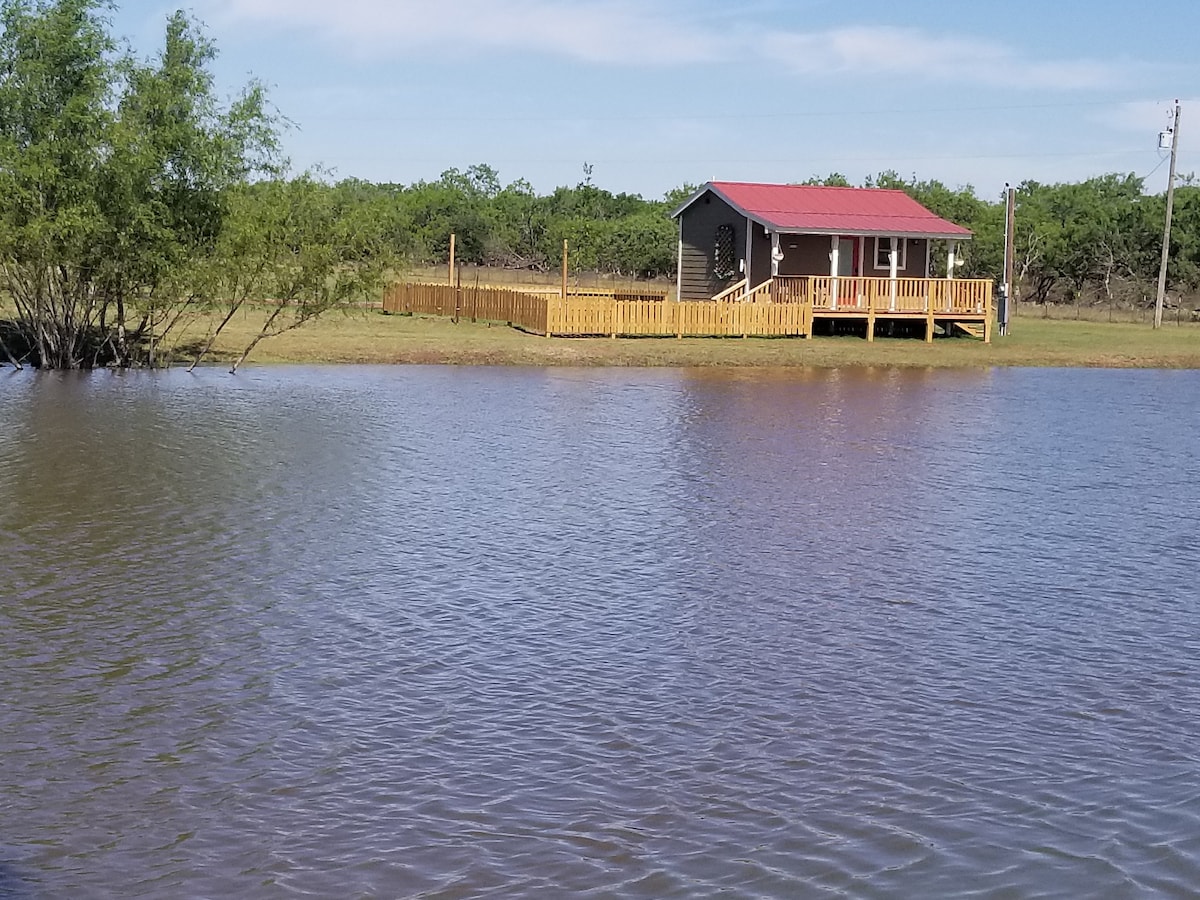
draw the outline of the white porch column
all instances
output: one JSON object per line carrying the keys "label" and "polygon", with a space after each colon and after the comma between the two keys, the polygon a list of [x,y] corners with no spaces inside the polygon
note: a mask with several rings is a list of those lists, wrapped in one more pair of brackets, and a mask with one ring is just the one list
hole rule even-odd
{"label": "white porch column", "polygon": [[679,217],[677,252],[677,267],[676,290],[676,302],[682,300],[682,281],[683,259],[683,229],[682,216]]}
{"label": "white porch column", "polygon": [[[746,219],[745,244],[745,254],[743,259],[740,274],[747,280],[746,291],[747,292],[754,287],[752,274],[753,244],[754,228],[757,226],[748,218]],[[745,295],[744,291],[743,300]]]}
{"label": "white porch column", "polygon": [[890,240],[889,265],[890,291],[890,303],[889,307],[890,311],[895,311],[897,300],[897,284],[899,255],[898,242],[898,238],[893,236]]}
{"label": "white porch column", "polygon": [[948,242],[947,267],[947,279],[953,279],[957,261],[956,256],[957,242],[952,240]]}
{"label": "white porch column", "polygon": [[772,244],[772,251],[771,260],[772,258],[771,273],[773,278],[779,276],[779,265],[783,255],[780,246],[780,236],[778,232],[771,232]]}
{"label": "white porch column", "polygon": [[831,299],[830,308],[836,311],[838,303],[838,283],[839,265],[840,237],[834,234],[831,238],[830,265],[831,287]]}

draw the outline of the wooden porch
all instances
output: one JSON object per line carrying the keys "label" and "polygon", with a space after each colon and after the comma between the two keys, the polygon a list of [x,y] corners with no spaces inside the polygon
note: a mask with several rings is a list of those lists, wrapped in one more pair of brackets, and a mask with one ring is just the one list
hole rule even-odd
{"label": "wooden porch", "polygon": [[986,279],[902,278],[855,276],[775,276],[751,289],[744,279],[712,299],[719,302],[799,304],[810,308],[811,322],[838,320],[860,320],[866,323],[866,340],[873,341],[876,321],[925,321],[925,341],[932,341],[936,326],[941,326],[948,334],[956,329],[991,343],[993,283]]}

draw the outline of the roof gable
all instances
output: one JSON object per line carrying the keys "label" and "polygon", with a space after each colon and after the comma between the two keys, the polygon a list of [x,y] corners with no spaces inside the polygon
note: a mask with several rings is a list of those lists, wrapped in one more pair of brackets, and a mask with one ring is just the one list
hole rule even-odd
{"label": "roof gable", "polygon": [[710,191],[748,218],[774,231],[797,233],[864,234],[970,239],[973,234],[969,230],[936,215],[902,191],[886,189],[730,182],[709,182],[672,214],[677,217],[702,196]]}

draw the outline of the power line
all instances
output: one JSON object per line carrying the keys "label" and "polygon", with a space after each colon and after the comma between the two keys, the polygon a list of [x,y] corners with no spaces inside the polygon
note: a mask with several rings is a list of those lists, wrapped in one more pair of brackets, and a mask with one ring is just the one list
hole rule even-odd
{"label": "power line", "polygon": [[[661,159],[658,163],[675,167],[693,165],[725,165],[749,162],[778,164],[785,163],[810,165],[815,163],[882,162],[892,163],[935,162],[939,161],[1074,158],[1081,159],[1110,157],[1144,153],[1146,148],[1127,148],[1105,151],[1080,152],[988,154],[975,155],[965,154],[949,154],[933,156],[899,156],[895,155],[802,157],[792,156],[777,158],[754,156],[727,158],[686,159],[675,157]],[[540,164],[578,163],[578,157],[535,157],[523,156],[489,157],[489,163],[508,163],[513,162]],[[644,156],[632,157],[588,157],[591,161],[608,164],[655,164]],[[342,159],[372,160],[377,159],[397,160],[398,156],[392,151],[367,154],[345,154]],[[429,157],[402,156],[403,161],[409,163],[444,162],[445,156]]]}
{"label": "power line", "polygon": [[1143,181],[1147,180],[1159,170],[1169,160],[1170,156],[1168,155],[1164,155],[1156,166],[1146,174],[1138,177]]}
{"label": "power line", "polygon": [[[576,123],[647,122],[673,123],[703,121],[754,121],[813,118],[840,118],[848,116],[845,108],[824,110],[778,111],[759,113],[725,113],[609,115],[534,115],[510,114],[493,116],[467,115],[439,115],[433,116],[389,115],[376,113],[356,115],[333,113],[304,115],[307,121],[378,122],[418,124],[472,122],[553,123],[572,122]],[[987,105],[908,108],[890,108],[855,111],[856,116],[889,116],[942,115],[949,113],[982,113],[1015,111],[1094,108],[1108,106],[1125,101],[1108,100],[1064,103]]]}

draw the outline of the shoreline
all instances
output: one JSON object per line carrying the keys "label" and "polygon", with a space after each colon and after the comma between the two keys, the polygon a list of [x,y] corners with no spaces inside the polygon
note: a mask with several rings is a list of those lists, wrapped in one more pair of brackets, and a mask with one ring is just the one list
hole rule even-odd
{"label": "shoreline", "polygon": [[[1013,320],[1010,336],[994,337],[991,346],[970,338],[939,338],[932,344],[912,339],[878,338],[871,344],[859,337],[776,338],[549,338],[520,331],[503,324],[407,315],[387,315],[370,309],[330,314],[305,327],[264,341],[247,360],[246,365],[293,363],[309,364],[480,365],[615,367],[834,368],[852,366],[924,368],[1062,367],[1200,369],[1200,325],[1165,326],[1157,332],[1147,325],[1030,318]],[[253,310],[235,316],[205,362],[218,365],[236,358],[261,321],[261,313]],[[189,357],[181,350],[205,335],[206,323],[199,319],[175,341],[175,365]]]}
{"label": "shoreline", "polygon": [[[1013,320],[1010,336],[995,336],[990,346],[970,337],[938,338],[930,345],[921,340],[881,337],[870,343],[859,337],[773,338],[549,338],[520,331],[504,324],[385,313],[374,309],[354,308],[328,314],[304,327],[264,340],[244,363],[249,366],[285,364],[472,365],[558,367],[792,368],[834,368],[851,367],[988,369],[998,367],[1153,369],[1200,369],[1200,323],[1169,324],[1156,331],[1146,324],[1021,317]],[[244,309],[233,318],[202,365],[209,367],[232,363],[258,331],[267,313],[266,306]],[[167,367],[188,366],[217,319],[213,316],[198,316],[187,323],[164,347]]]}

